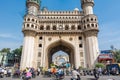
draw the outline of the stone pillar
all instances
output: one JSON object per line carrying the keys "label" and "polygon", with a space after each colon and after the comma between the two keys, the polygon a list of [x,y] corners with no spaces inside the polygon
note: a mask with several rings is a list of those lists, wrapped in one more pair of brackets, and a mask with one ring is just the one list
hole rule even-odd
{"label": "stone pillar", "polygon": [[79,51],[76,51],[75,54],[75,67],[78,69],[80,66],[80,55]]}
{"label": "stone pillar", "polygon": [[78,46],[79,42],[77,40],[78,36],[76,39],[75,50],[75,66],[77,69],[81,66],[80,63],[80,55],[79,48],[79,44]]}
{"label": "stone pillar", "polygon": [[34,51],[35,41],[35,34],[36,33],[27,31],[25,32],[24,30],[24,42],[23,47],[21,60],[20,69],[22,70],[26,68],[27,67],[33,67],[34,63],[34,59],[33,61],[34,57],[33,59],[34,55]]}
{"label": "stone pillar", "polygon": [[85,51],[86,49],[86,64],[88,68],[93,68],[95,64],[97,61],[97,60],[99,53],[98,43],[97,34],[99,32],[95,31],[87,31],[89,32],[85,32],[85,42],[86,40],[85,44],[86,43],[85,47],[86,45],[85,49],[86,47]]}

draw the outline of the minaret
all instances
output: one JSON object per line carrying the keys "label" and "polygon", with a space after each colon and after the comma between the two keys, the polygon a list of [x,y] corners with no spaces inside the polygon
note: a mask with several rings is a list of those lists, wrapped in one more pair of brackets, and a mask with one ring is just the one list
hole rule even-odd
{"label": "minaret", "polygon": [[81,0],[81,6],[85,15],[92,14],[93,14],[93,12],[94,0]]}
{"label": "minaret", "polygon": [[98,25],[98,21],[96,15],[95,16],[93,12],[94,0],[81,0],[81,6],[83,10],[84,16],[82,19],[82,23],[85,39],[85,44],[86,58],[86,67],[89,68],[93,68],[95,64],[96,62],[97,64],[97,59],[99,54],[98,41],[98,31],[99,33]]}
{"label": "minaret", "polygon": [[34,58],[32,57],[35,56],[35,48],[36,50],[35,45],[36,45],[35,43],[36,39],[35,41],[36,35],[36,30],[38,30],[38,25],[39,25],[38,21],[39,23],[37,16],[38,13],[40,8],[39,9],[40,5],[39,6],[40,2],[39,0],[27,0],[26,2],[27,12],[25,16],[24,15],[24,20],[23,27],[22,31],[24,35],[24,40],[22,54],[20,68],[22,70],[26,68],[27,67],[33,67],[35,68],[37,63],[36,63]]}
{"label": "minaret", "polygon": [[28,14],[37,15],[38,12],[40,8],[40,0],[27,0],[26,3],[27,10]]}

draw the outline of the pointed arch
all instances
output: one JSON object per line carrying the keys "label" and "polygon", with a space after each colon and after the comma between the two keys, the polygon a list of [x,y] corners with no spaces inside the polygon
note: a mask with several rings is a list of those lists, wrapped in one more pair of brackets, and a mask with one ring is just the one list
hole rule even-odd
{"label": "pointed arch", "polygon": [[55,52],[56,54],[56,52],[61,50],[62,51],[63,51],[69,55],[69,57],[71,65],[74,65],[75,64],[74,55],[75,51],[74,46],[70,43],[63,40],[58,40],[58,41],[51,43],[46,49],[47,53],[45,54],[47,55],[46,58],[47,59],[46,63],[47,61],[46,66],[50,67],[50,65],[52,62],[52,57]]}

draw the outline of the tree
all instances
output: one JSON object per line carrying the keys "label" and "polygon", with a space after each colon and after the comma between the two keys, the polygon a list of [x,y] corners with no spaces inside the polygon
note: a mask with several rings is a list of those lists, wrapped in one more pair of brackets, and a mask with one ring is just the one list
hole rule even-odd
{"label": "tree", "polygon": [[114,55],[115,61],[118,63],[120,63],[120,50],[118,50],[114,51],[115,54]]}
{"label": "tree", "polygon": [[0,52],[6,53],[10,53],[10,48],[3,48]]}
{"label": "tree", "polygon": [[15,63],[19,63],[21,58],[22,50],[22,46],[19,47],[21,48],[18,48],[12,51],[13,56],[14,54],[14,59]]}
{"label": "tree", "polygon": [[116,63],[120,63],[120,50],[116,49],[112,44],[111,46],[111,51],[114,57]]}
{"label": "tree", "polygon": [[111,48],[111,51],[115,60],[116,63],[120,63],[120,50],[117,50],[112,44],[110,48]]}
{"label": "tree", "polygon": [[110,46],[111,50],[114,50],[115,49],[113,45]]}
{"label": "tree", "polygon": [[104,68],[105,68],[105,65],[102,63],[99,63],[95,64],[96,69],[97,68],[101,68],[99,67]]}
{"label": "tree", "polygon": [[12,53],[18,55],[16,56],[21,56],[22,50],[22,46],[19,47],[21,48],[18,48],[12,51]]}

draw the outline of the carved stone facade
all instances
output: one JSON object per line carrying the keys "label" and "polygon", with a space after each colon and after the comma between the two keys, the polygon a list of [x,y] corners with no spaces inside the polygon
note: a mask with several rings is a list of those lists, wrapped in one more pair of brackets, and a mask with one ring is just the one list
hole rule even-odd
{"label": "carved stone facade", "polygon": [[25,69],[27,67],[32,67],[36,68],[40,66],[43,67],[49,67],[49,66],[52,61],[52,55],[56,52],[60,50],[61,50],[67,53],[69,56],[70,63],[77,68],[80,66],[91,68],[95,66],[93,65],[97,62],[97,58],[99,54],[99,50],[98,45],[97,35],[99,31],[98,28],[98,23],[97,18],[93,13],[94,0],[81,0],[82,11],[78,11],[80,10],[77,8],[76,8],[72,11],[50,11],[45,8],[42,10],[40,10],[40,1],[38,0],[27,0],[26,4],[28,13],[25,15],[24,20],[23,28],[22,30],[24,34],[24,41],[22,54],[21,65],[21,69]]}

